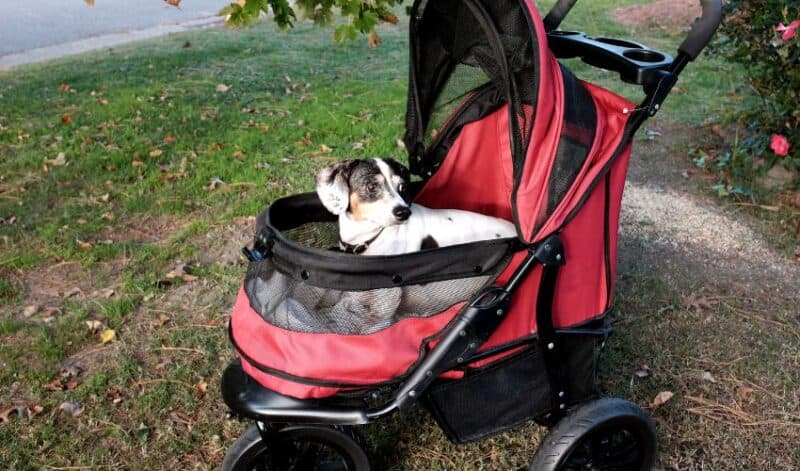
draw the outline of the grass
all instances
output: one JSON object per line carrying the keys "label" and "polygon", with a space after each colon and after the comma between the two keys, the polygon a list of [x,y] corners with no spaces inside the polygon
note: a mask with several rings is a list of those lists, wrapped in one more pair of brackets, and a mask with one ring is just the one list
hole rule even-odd
{"label": "grass", "polygon": [[[250,235],[253,216],[277,196],[310,190],[313,171],[328,161],[348,156],[404,156],[395,143],[402,136],[406,88],[407,40],[404,26],[383,28],[381,48],[372,51],[363,42],[333,46],[330,33],[302,24],[286,35],[266,24],[242,31],[208,29],[0,74],[0,216],[16,222],[0,225],[0,409],[13,405],[28,408],[33,416],[0,424],[1,469],[102,468],[163,469],[178,467],[215,469],[243,425],[226,420],[217,384],[221,370],[232,357],[224,323],[245,268],[236,253]],[[775,469],[800,461],[800,452],[785,449],[797,436],[790,409],[797,406],[797,342],[788,329],[764,321],[786,323],[792,311],[778,302],[773,312],[742,319],[747,301],[718,294],[716,283],[704,288],[721,300],[701,314],[682,308],[682,297],[705,286],[696,275],[683,285],[666,282],[653,267],[670,269],[645,241],[622,241],[640,259],[623,257],[616,319],[620,325],[608,348],[602,378],[605,391],[647,404],[660,390],[675,390],[677,398],[654,413],[659,423],[665,468],[746,469],[765,462]],[[420,409],[368,427],[369,440],[385,469],[515,469],[528,463],[543,430],[531,425],[470,446],[454,447]],[[723,112],[737,73],[717,60],[705,58],[686,70],[681,92],[671,97],[656,123],[682,122],[696,126]],[[754,428],[725,424],[686,412],[692,394],[730,404],[748,380],[772,393],[752,392],[740,406],[750,414],[785,424]],[[629,36],[611,17],[614,8],[637,2],[580,2],[566,27]],[[619,85],[613,75],[572,64],[579,75],[635,98],[638,88]],[[636,38],[659,47],[678,43],[678,36],[657,30]],[[632,383],[630,375],[646,361],[652,370],[651,379]],[[184,281],[166,275],[185,263],[196,280]],[[72,418],[59,407],[71,401],[83,405],[82,415]],[[721,381],[707,385],[696,378],[709,369]],[[99,334],[107,328],[115,331],[115,340],[102,344]],[[759,450],[760,435],[776,441]],[[724,327],[732,334],[722,339],[717,333]],[[739,444],[748,449],[748,457],[735,449]],[[680,254],[666,254],[666,260],[680,260]]]}

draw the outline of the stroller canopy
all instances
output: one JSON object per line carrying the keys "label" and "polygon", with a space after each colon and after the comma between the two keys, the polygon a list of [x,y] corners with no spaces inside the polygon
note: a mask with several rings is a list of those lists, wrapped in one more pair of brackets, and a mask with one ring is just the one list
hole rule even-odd
{"label": "stroller canopy", "polygon": [[[417,200],[434,207],[460,207],[484,212],[515,221],[520,240],[527,243],[536,242],[564,225],[581,204],[581,196],[595,185],[605,161],[611,160],[621,139],[628,105],[617,97],[579,81],[566,69],[561,67],[547,47],[547,35],[539,13],[530,0],[416,0],[411,12],[409,89],[405,140],[412,172],[426,180],[425,190]],[[611,115],[601,108],[603,104],[613,106]],[[456,195],[444,187],[460,189]],[[451,153],[458,158],[445,159]]]}

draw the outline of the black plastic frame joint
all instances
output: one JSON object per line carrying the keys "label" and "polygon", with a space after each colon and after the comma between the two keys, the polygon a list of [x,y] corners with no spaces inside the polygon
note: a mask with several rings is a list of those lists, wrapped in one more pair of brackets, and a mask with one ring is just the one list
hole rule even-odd
{"label": "black plastic frame joint", "polygon": [[676,74],[663,70],[654,72],[652,78],[644,88],[648,98],[647,103],[647,109],[649,116],[654,116],[659,110],[664,101],[676,83],[678,78]]}
{"label": "black plastic frame joint", "polygon": [[565,264],[566,262],[563,246],[558,236],[554,234],[540,242],[533,251],[534,258],[540,263],[545,266],[560,266]]}

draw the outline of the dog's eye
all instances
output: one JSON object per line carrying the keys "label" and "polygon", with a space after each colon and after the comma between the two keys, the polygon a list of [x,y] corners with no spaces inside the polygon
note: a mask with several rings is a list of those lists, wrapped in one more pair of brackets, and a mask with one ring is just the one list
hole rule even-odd
{"label": "dog's eye", "polygon": [[397,189],[398,193],[405,193],[406,189],[406,184],[404,183],[400,183],[399,185],[398,183]]}

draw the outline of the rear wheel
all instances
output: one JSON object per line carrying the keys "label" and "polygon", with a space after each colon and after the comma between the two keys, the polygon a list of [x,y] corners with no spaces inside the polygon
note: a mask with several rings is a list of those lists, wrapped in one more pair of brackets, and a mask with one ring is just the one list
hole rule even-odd
{"label": "rear wheel", "polygon": [[313,425],[290,425],[271,433],[268,442],[264,441],[257,427],[253,424],[234,443],[225,456],[222,466],[222,471],[304,471],[308,470],[327,471],[370,471],[370,466],[361,438],[351,428]]}
{"label": "rear wheel", "polygon": [[529,471],[651,471],[655,464],[657,445],[657,439],[654,425],[650,416],[635,404],[618,398],[601,398],[580,405],[557,423],[544,439],[531,464]]}

